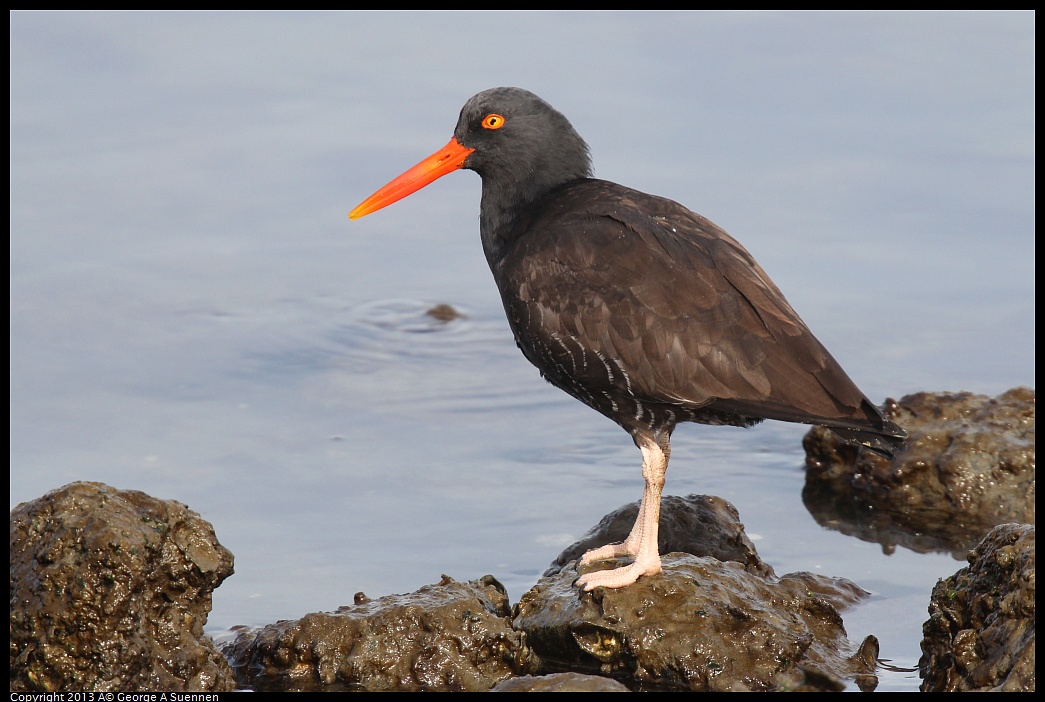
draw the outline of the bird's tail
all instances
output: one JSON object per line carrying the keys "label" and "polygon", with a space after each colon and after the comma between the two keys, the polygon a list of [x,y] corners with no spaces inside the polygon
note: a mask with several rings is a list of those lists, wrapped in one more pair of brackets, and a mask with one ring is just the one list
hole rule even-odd
{"label": "bird's tail", "polygon": [[884,420],[881,429],[871,430],[824,425],[829,429],[851,443],[858,444],[886,458],[893,458],[895,453],[902,448],[907,437],[907,433],[896,424],[888,420]]}

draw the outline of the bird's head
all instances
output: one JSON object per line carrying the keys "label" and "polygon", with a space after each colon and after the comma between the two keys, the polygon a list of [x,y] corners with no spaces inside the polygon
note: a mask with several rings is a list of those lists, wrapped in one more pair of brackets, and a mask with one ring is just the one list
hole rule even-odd
{"label": "bird's head", "polygon": [[519,88],[501,87],[484,91],[470,98],[462,109],[453,137],[448,144],[377,191],[352,211],[348,217],[356,219],[394,203],[446,174],[462,168],[476,171],[483,179],[485,208],[504,210],[528,202],[560,184],[591,176],[591,160],[587,145],[564,116],[535,94]]}

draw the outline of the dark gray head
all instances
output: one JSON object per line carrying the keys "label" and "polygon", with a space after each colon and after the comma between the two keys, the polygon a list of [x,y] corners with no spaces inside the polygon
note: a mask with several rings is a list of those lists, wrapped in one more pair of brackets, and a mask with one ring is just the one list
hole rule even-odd
{"label": "dark gray head", "polygon": [[474,150],[465,161],[463,167],[478,172],[483,179],[483,228],[500,226],[520,206],[532,201],[554,187],[578,179],[592,177],[592,166],[588,146],[564,116],[535,94],[519,88],[499,87],[481,92],[469,99],[462,109],[454,135],[461,145]]}
{"label": "dark gray head", "polygon": [[503,87],[488,90],[473,96],[462,109],[454,136],[447,145],[388,183],[365,200],[348,215],[351,219],[357,219],[387,206],[457,169],[466,168],[478,172],[484,181],[480,220],[483,242],[488,258],[499,246],[498,241],[506,235],[505,225],[512,221],[520,209],[558,186],[592,176],[591,161],[587,145],[564,116],[534,94],[522,89]]}

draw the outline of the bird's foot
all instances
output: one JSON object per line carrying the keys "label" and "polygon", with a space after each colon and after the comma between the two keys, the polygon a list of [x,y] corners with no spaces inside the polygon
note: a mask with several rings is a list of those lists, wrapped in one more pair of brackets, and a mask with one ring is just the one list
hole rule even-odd
{"label": "bird's foot", "polygon": [[641,576],[655,574],[661,572],[661,562],[658,554],[651,558],[642,559],[638,558],[632,563],[624,567],[587,573],[578,578],[575,584],[584,591],[591,591],[597,587],[620,588],[632,584]]}
{"label": "bird's foot", "polygon": [[597,561],[624,556],[636,556],[636,550],[630,548],[627,541],[609,544],[588,551],[580,558],[578,566],[583,566],[588,565]]}

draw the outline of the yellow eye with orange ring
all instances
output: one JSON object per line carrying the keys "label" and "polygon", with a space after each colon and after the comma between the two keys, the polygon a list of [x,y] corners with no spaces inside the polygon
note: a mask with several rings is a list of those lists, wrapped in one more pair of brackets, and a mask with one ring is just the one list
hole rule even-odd
{"label": "yellow eye with orange ring", "polygon": [[482,124],[483,128],[491,130],[499,129],[505,125],[505,118],[501,115],[495,113],[491,113],[482,120]]}

